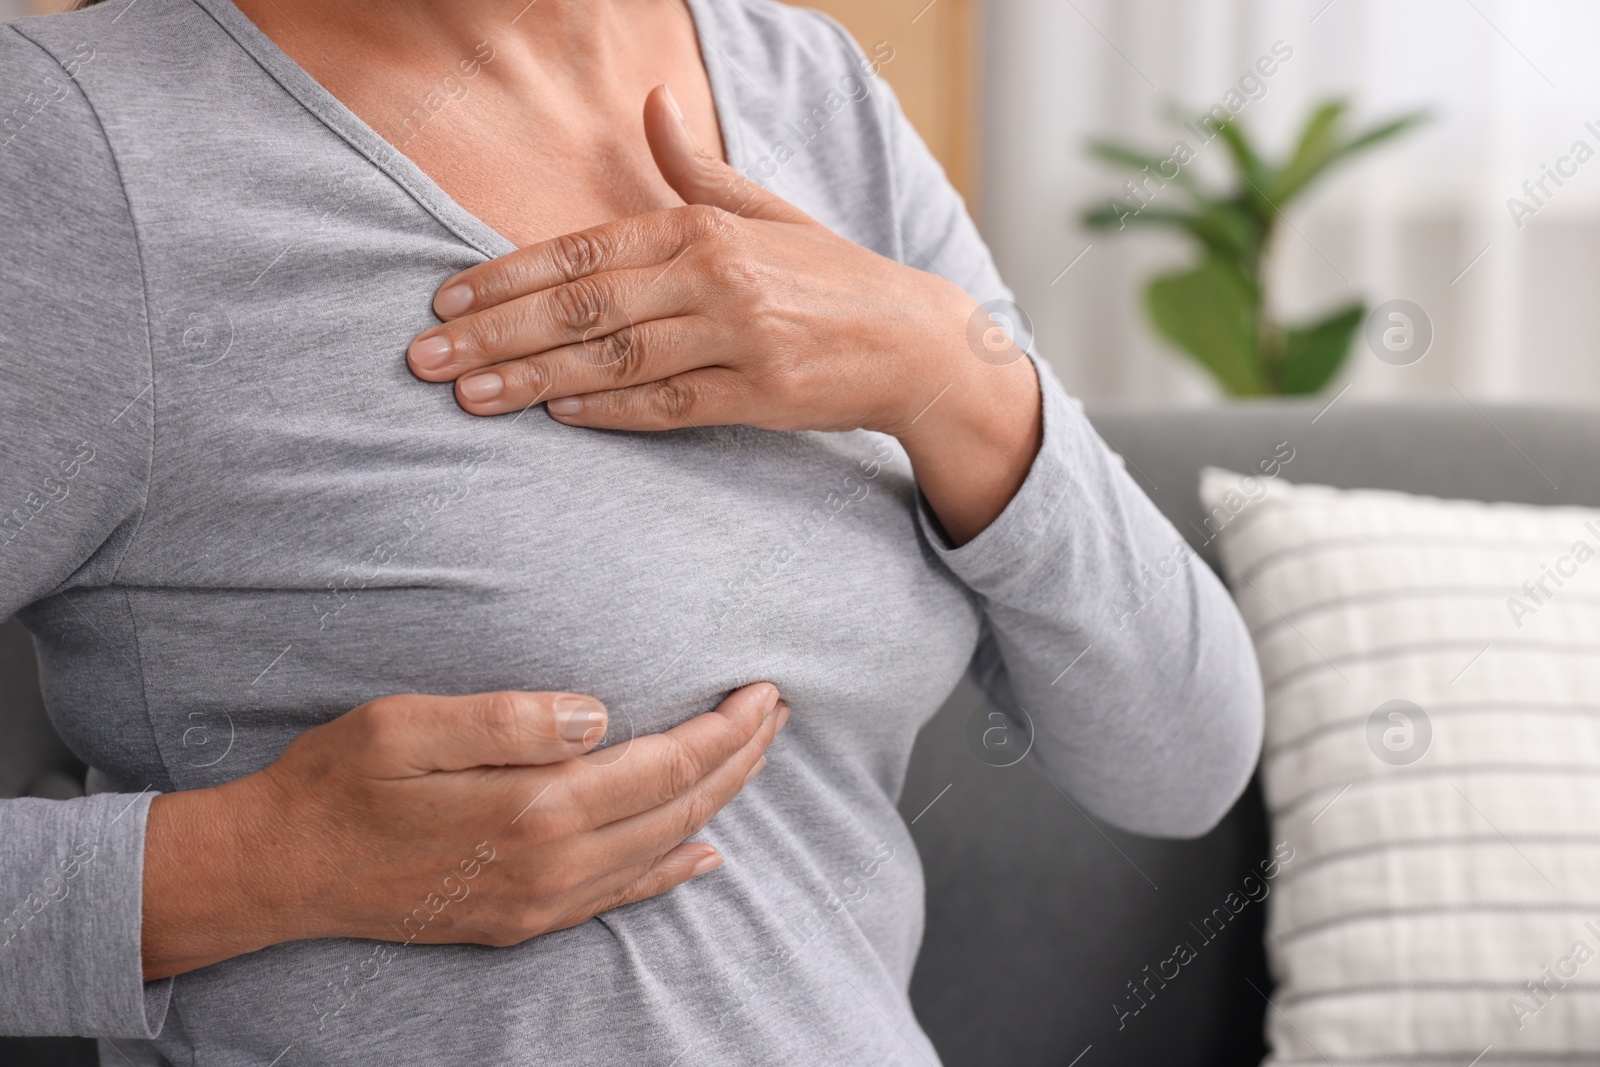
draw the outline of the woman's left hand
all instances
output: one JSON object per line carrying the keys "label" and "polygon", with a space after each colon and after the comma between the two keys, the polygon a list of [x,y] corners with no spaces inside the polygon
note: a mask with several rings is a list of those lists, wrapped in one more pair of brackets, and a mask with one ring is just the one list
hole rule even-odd
{"label": "woman's left hand", "polygon": [[979,504],[977,533],[1010,498],[1037,449],[1038,382],[1022,351],[991,329],[981,355],[971,337],[979,306],[957,285],[855,245],[697,146],[665,87],[656,88],[645,103],[645,129],[657,166],[688,206],[620,220],[525,248],[460,272],[439,288],[434,307],[444,324],[422,333],[407,349],[410,366],[425,381],[454,381],[457,400],[468,413],[494,416],[544,402],[553,418],[577,426],[638,431],[739,423],[774,430],[875,430],[900,437],[925,483],[923,465],[950,466],[948,459],[919,463],[913,438],[954,444],[998,444],[1012,454],[1003,499]]}

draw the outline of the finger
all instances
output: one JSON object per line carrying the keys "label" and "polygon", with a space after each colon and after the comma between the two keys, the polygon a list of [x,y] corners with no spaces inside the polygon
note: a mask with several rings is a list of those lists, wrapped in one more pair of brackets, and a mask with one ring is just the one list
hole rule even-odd
{"label": "finger", "polygon": [[592,749],[604,736],[607,720],[606,708],[592,697],[569,693],[504,691],[459,696],[404,695],[375,700],[334,721],[358,733],[358,751],[367,771],[375,776],[395,778],[484,766],[543,765],[570,759]]}
{"label": "finger", "polygon": [[710,844],[696,842],[683,844],[656,858],[619,869],[613,869],[583,888],[584,903],[570,912],[568,918],[553,925],[546,932],[569,928],[612,909],[662,894],[692,879],[722,866],[723,859]]}
{"label": "finger", "polygon": [[744,748],[773,713],[779,700],[776,688],[766,681],[738,688],[715,709],[662,733],[635,737],[624,745],[586,757],[590,772],[574,778],[575,785],[568,802],[581,813],[586,826],[598,827],[661,805],[681,795]]}
{"label": "finger", "polygon": [[649,858],[700,833],[714,817],[758,775],[767,762],[766,751],[787,720],[788,706],[780,701],[776,714],[765,721],[752,740],[734,756],[680,796],[662,805],[603,827],[590,836],[590,844],[603,857],[615,857],[624,861]]}
{"label": "finger", "polygon": [[416,376],[431,381],[451,381],[467,371],[539,353],[570,344],[591,342],[645,321],[674,316],[688,310],[695,298],[692,288],[675,282],[657,286],[662,268],[613,271],[562,284],[483,309],[426,331],[411,343],[406,354]]}
{"label": "finger", "polygon": [[586,341],[500,364],[456,379],[455,393],[460,406],[473,415],[490,416],[523,409],[546,400],[597,391],[611,390],[685,373],[715,361],[724,346],[708,320],[696,315],[649,321]]}
{"label": "finger", "polygon": [[687,247],[732,235],[736,224],[722,209],[699,206],[669,209],[621,219],[557,237],[470,267],[446,280],[435,293],[434,310],[441,320],[449,321],[514,298],[613,270],[666,266]]}
{"label": "finger", "polygon": [[624,885],[600,896],[594,913],[599,914],[627,904],[659,895],[694,878],[710,872],[723,865],[724,860],[714,847],[704,843],[686,843],[678,846],[651,863]]}
{"label": "finger", "polygon": [[684,119],[680,107],[666,85],[658,85],[647,97],[644,110],[646,137],[658,168],[669,185],[689,204],[712,205],[738,216],[786,222],[810,222],[810,217],[781,198],[769,192],[699,145]]}
{"label": "finger", "polygon": [[[705,367],[643,384],[551,400],[547,405],[551,416],[566,424],[598,428],[647,431],[730,424],[765,425],[747,378],[725,367]],[[788,427],[768,426],[770,430]]]}

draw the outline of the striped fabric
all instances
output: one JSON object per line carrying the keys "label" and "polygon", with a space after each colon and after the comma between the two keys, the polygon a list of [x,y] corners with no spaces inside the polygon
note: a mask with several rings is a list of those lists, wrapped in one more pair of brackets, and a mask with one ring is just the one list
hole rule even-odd
{"label": "striped fabric", "polygon": [[1200,490],[1231,586],[1255,638],[1268,698],[1262,775],[1275,841],[1294,849],[1269,898],[1268,947],[1276,981],[1268,1014],[1269,1064],[1600,1064],[1600,511],[1438,500],[1393,493],[1296,486],[1209,469]]}

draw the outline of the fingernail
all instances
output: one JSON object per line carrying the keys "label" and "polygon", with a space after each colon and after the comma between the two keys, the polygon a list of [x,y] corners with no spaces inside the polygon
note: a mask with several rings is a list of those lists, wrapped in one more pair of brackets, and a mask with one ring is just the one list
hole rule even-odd
{"label": "fingernail", "polygon": [[711,853],[698,860],[691,869],[691,877],[696,877],[709,872],[721,866],[724,860],[719,853]]}
{"label": "fingernail", "polygon": [[503,390],[503,381],[499,375],[490,373],[471,376],[461,381],[459,386],[462,396],[468,400],[478,402],[490,400],[500,395]]}
{"label": "fingernail", "polygon": [[779,704],[777,723],[777,730],[780,731],[785,727],[790,715],[790,708],[785,701]]}
{"label": "fingernail", "polygon": [[669,86],[663,84],[663,95],[669,107],[677,119],[681,122],[685,122],[685,115],[680,105],[676,99]]}
{"label": "fingernail", "polygon": [[580,412],[582,408],[582,401],[576,397],[567,397],[548,401],[547,408],[552,414],[563,415],[574,415]]}
{"label": "fingernail", "polygon": [[767,763],[767,757],[762,756],[752,768],[748,771],[743,783],[746,785],[756,776]]}
{"label": "fingernail", "polygon": [[602,737],[608,720],[603,705],[592,698],[576,695],[565,695],[556,698],[553,706],[556,713],[558,731],[563,739],[572,742],[588,742],[593,732],[598,730]]}
{"label": "fingernail", "polygon": [[571,712],[558,716],[558,728],[563,739],[570,742],[590,744],[597,743],[604,736],[606,724],[606,716],[599,712]]}
{"label": "fingernail", "polygon": [[455,284],[445,288],[436,295],[434,305],[437,315],[442,318],[454,317],[463,314],[471,308],[474,300],[474,293],[470,286],[463,284]]}
{"label": "fingernail", "polygon": [[446,336],[436,335],[414,341],[409,349],[409,357],[414,364],[424,369],[438,369],[450,360],[452,352],[452,344]]}

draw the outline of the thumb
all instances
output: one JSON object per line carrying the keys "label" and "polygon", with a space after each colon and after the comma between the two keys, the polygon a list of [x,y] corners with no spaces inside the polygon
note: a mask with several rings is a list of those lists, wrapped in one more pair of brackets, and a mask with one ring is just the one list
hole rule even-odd
{"label": "thumb", "polygon": [[789,222],[811,221],[804,213],[763,188],[701,146],[690,131],[679,105],[666,85],[657,85],[647,97],[644,109],[645,132],[652,154],[660,172],[670,186],[689,204],[711,205],[743,217]]}

